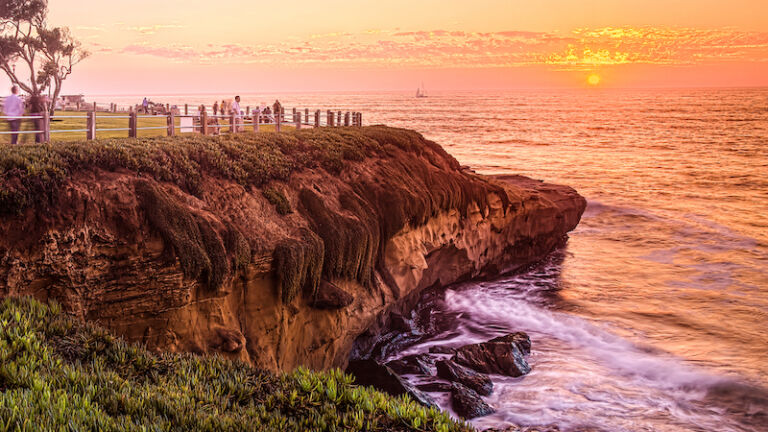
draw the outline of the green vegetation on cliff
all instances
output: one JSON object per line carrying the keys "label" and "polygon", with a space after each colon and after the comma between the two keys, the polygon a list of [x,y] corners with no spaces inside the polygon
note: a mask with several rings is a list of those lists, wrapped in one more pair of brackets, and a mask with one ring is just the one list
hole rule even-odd
{"label": "green vegetation on cliff", "polygon": [[312,430],[453,431],[471,430],[470,426],[452,421],[447,415],[433,408],[424,408],[406,397],[395,398],[371,389],[352,385],[352,378],[339,371],[315,372],[300,369],[292,373],[276,375],[217,357],[204,357],[188,354],[154,354],[112,336],[102,328],[77,322],[68,317],[57,304],[46,305],[30,299],[5,299],[0,304],[0,431],[86,430],[117,431],[137,430],[168,431]]}
{"label": "green vegetation on cliff", "polygon": [[[505,212],[510,202],[503,186],[461,170],[457,161],[436,144],[413,131],[381,126],[358,128],[325,128],[296,130],[279,134],[270,132],[215,136],[186,135],[174,137],[110,139],[45,145],[6,146],[0,149],[0,218],[23,218],[44,233],[47,223],[56,223],[57,209],[73,207],[68,191],[102,171],[134,175],[133,187],[142,220],[162,238],[170,256],[177,257],[185,275],[216,293],[237,271],[247,266],[252,255],[268,250],[261,239],[246,231],[237,232],[237,222],[224,214],[218,215],[220,224],[212,224],[204,212],[192,207],[181,195],[190,194],[205,202],[210,201],[217,182],[236,183],[270,203],[278,214],[286,216],[280,223],[303,218],[311,231],[301,232],[294,228],[274,249],[273,265],[277,279],[277,292],[285,303],[303,297],[312,303],[322,280],[348,279],[370,288],[375,284],[377,270],[386,283],[389,276],[380,266],[386,241],[407,226],[419,226],[442,211],[458,211],[465,216],[471,211],[488,212],[488,195],[498,195]],[[324,181],[333,176],[344,179],[337,191],[323,189]],[[313,171],[306,184],[291,181],[292,173]]]}
{"label": "green vegetation on cliff", "polygon": [[97,169],[112,171],[123,169],[164,182],[169,182],[194,195],[202,194],[202,178],[206,176],[235,181],[243,185],[261,186],[272,180],[287,180],[292,172],[321,167],[333,173],[341,171],[349,161],[359,161],[376,154],[381,154],[391,145],[409,151],[418,151],[425,141],[417,132],[383,127],[364,128],[326,128],[274,133],[266,132],[216,136],[188,135],[173,137],[133,138],[105,139],[52,144],[0,145],[0,214],[18,213],[29,207],[51,205],[60,184],[81,172],[91,172]]}

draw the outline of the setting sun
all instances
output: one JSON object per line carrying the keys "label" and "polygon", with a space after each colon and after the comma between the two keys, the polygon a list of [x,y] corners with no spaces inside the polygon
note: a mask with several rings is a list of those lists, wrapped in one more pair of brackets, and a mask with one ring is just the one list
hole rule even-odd
{"label": "setting sun", "polygon": [[601,80],[600,76],[596,74],[590,74],[587,79],[587,83],[592,86],[596,86],[600,84]]}

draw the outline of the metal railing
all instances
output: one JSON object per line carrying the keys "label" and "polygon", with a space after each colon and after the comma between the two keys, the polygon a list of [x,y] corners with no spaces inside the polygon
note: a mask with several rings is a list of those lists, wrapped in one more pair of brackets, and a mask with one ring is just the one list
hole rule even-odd
{"label": "metal railing", "polygon": [[[0,135],[36,135],[39,141],[50,142],[52,134],[69,133],[85,133],[87,141],[95,139],[98,132],[127,132],[127,137],[137,137],[139,131],[154,130],[166,130],[167,136],[174,136],[178,133],[200,133],[204,135],[216,135],[224,133],[236,133],[251,130],[258,133],[262,126],[273,125],[276,132],[280,132],[285,125],[296,129],[328,127],[359,127],[363,125],[361,112],[347,112],[328,110],[323,113],[320,109],[312,112],[308,109],[301,110],[295,109],[288,113],[283,110],[278,114],[247,109],[246,114],[210,115],[205,111],[194,114],[177,114],[172,111],[165,115],[140,115],[132,108],[127,115],[115,115],[97,116],[95,111],[89,111],[84,115],[51,115],[47,112],[40,115],[18,116],[0,116],[0,120],[33,120],[35,130],[0,131]],[[65,119],[85,119],[87,127],[75,129],[51,129],[51,122]],[[112,120],[127,119],[126,127],[97,128],[98,118]],[[166,118],[165,126],[139,126],[140,119],[161,119]]]}

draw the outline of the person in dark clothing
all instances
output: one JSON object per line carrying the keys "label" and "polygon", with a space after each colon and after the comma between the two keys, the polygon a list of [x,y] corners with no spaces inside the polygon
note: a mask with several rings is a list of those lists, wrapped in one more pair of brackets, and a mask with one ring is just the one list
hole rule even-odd
{"label": "person in dark clothing", "polygon": [[[42,116],[46,109],[44,101],[41,95],[31,95],[28,100],[29,112],[30,116]],[[43,123],[42,119],[37,118],[32,120],[34,126],[34,130],[39,131],[43,130]],[[42,143],[44,135],[43,133],[35,133],[35,143]]]}
{"label": "person in dark clothing", "polygon": [[278,100],[275,100],[275,101],[273,105],[273,112],[275,116],[276,120],[277,119],[283,120],[282,111],[282,106]]}

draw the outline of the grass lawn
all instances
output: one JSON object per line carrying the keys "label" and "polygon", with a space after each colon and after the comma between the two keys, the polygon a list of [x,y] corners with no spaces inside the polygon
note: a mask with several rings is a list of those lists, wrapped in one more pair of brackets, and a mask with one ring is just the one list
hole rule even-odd
{"label": "grass lawn", "polygon": [[[86,129],[86,112],[66,111],[57,111],[51,123],[51,141],[56,142],[78,141],[86,139],[86,132],[53,132],[60,130],[69,130]],[[116,113],[96,112],[96,138],[121,138],[128,137],[128,131],[100,131],[97,129],[109,129],[128,128],[128,113]],[[142,114],[138,120],[138,127],[162,127],[162,129],[138,130],[139,137],[145,137],[166,136],[166,116],[153,116],[153,118],[141,118]],[[34,136],[30,134],[23,134],[19,136],[19,143],[34,143]],[[35,127],[31,120],[26,120],[22,122],[21,130],[32,131]],[[0,125],[0,132],[6,132],[10,129],[7,121],[1,120]],[[227,133],[229,129],[229,120],[220,118],[220,123],[224,125],[222,132]],[[10,135],[0,135],[0,143],[10,143]],[[260,130],[269,131],[274,131],[274,125],[261,125]],[[57,119],[56,116],[72,117],[77,116],[83,118],[63,118]],[[244,125],[245,130],[252,130],[252,125]],[[178,127],[180,121],[177,117],[176,126]],[[292,128],[291,126],[283,125],[283,128]]]}

